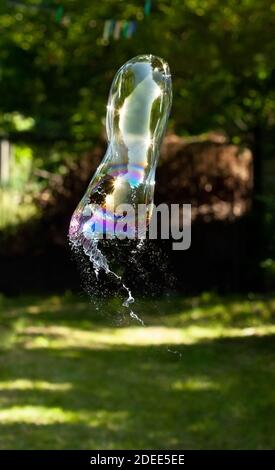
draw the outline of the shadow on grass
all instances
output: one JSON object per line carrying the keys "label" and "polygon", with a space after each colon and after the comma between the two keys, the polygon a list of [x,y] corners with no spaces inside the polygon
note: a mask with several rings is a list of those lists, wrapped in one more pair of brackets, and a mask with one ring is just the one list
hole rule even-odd
{"label": "shadow on grass", "polygon": [[3,350],[0,356],[1,366],[1,399],[0,422],[1,448],[28,449],[100,449],[104,448],[171,449],[175,448],[192,449],[240,449],[275,448],[275,422],[275,334],[262,337],[227,338],[174,347],[183,354],[181,358],[168,352],[166,346],[113,346],[109,349],[87,349],[80,347],[25,349],[22,345],[9,350]]}

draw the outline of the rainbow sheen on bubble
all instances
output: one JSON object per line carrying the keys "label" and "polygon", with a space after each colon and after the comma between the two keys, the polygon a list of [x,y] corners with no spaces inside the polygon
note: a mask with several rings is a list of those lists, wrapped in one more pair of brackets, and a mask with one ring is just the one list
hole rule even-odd
{"label": "rainbow sheen on bubble", "polygon": [[[142,55],[134,58],[122,66],[115,76],[111,88],[107,107],[106,126],[108,141],[108,147],[105,155],[90,183],[85,194],[78,205],[71,219],[69,234],[70,241],[75,245],[82,245],[85,251],[89,250],[90,242],[100,238],[104,235],[111,237],[116,236],[124,231],[123,222],[124,215],[117,209],[123,204],[131,205],[136,210],[140,204],[145,205],[144,218],[145,225],[149,223],[152,210],[155,180],[155,172],[161,143],[166,127],[172,100],[171,76],[168,65],[163,59],[150,55]],[[132,213],[127,219],[127,233],[136,234],[135,218]]]}

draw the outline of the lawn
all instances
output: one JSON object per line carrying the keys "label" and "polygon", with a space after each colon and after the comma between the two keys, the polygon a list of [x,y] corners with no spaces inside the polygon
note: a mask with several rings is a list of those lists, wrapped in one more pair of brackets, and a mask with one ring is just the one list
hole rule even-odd
{"label": "lawn", "polygon": [[136,307],[146,325],[142,325],[126,317],[121,323],[116,315],[117,301],[98,304],[91,303],[84,297],[67,294],[63,296],[35,297],[11,299],[1,298],[0,407],[0,449],[7,449],[188,449],[270,449],[275,447],[275,298],[254,296],[222,298],[213,295],[205,294],[197,298],[169,298],[156,301],[140,301]]}

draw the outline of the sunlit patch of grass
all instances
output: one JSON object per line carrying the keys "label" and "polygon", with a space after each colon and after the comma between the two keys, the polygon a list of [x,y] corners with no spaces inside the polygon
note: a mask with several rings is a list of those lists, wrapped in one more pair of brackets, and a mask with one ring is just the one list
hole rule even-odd
{"label": "sunlit patch of grass", "polygon": [[197,323],[201,324],[204,323],[213,325],[218,323],[224,326],[226,325],[239,327],[241,328],[247,326],[275,323],[275,302],[274,297],[270,298],[249,300],[244,298],[243,300],[232,298],[222,298],[216,297],[213,303],[204,304],[198,298],[192,301],[189,299],[177,299],[173,302],[167,303],[170,314],[164,318],[164,322],[166,322],[170,325],[180,326]]}
{"label": "sunlit patch of grass", "polygon": [[7,390],[37,390],[58,391],[66,391],[72,388],[72,384],[68,383],[52,383],[45,381],[22,379],[11,381],[0,381],[0,391]]}
{"label": "sunlit patch of grass", "polygon": [[251,336],[263,336],[269,334],[275,334],[275,325],[261,325],[252,327],[244,328],[229,327],[225,330],[221,325],[200,325],[189,326],[185,328],[171,328],[163,326],[132,327],[122,328],[102,328],[99,330],[84,331],[80,329],[61,326],[36,326],[25,327],[23,330],[19,329],[18,333],[22,335],[22,343],[26,349],[46,348],[57,349],[68,349],[81,346],[82,349],[91,349],[112,348],[118,346],[130,346],[177,345],[190,345],[205,340]]}
{"label": "sunlit patch of grass", "polygon": [[93,427],[105,425],[105,426],[114,428],[120,424],[125,418],[126,413],[120,412],[108,412],[100,410],[91,413],[79,410],[76,412],[68,411],[58,407],[34,406],[25,406],[17,407],[12,407],[0,410],[0,421],[2,424],[21,423],[40,425],[46,425],[60,423],[80,424],[81,423]]}
{"label": "sunlit patch of grass", "polygon": [[172,389],[182,391],[186,390],[189,391],[212,390],[217,390],[221,389],[219,384],[209,380],[209,378],[205,377],[201,377],[199,378],[192,378],[180,381],[179,380],[172,384]]}
{"label": "sunlit patch of grass", "polygon": [[273,448],[275,444],[274,422],[275,418],[274,398],[275,382],[275,344],[274,297],[235,297],[221,298],[216,295],[206,295],[190,299],[179,297],[154,301],[137,301],[136,311],[145,321],[145,328],[129,317],[119,326],[110,321],[117,308],[117,301],[109,301],[103,304],[100,316],[93,304],[83,298],[68,293],[64,296],[26,297],[14,299],[0,298],[0,420],[1,448],[37,449],[42,448],[64,449],[75,448],[115,449],[122,448],[203,448],[207,449],[216,448]]}

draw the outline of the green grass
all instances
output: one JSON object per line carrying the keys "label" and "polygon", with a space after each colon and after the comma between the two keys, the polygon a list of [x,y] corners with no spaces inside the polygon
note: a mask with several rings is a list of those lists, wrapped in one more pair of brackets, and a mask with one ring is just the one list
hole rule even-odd
{"label": "green grass", "polygon": [[184,299],[179,297],[155,302],[145,301],[139,303],[137,310],[146,322],[145,327],[126,319],[120,326],[115,315],[118,303],[100,304],[101,315],[94,305],[82,298],[66,295],[62,297],[5,299],[1,300],[0,405],[0,449],[149,449],[270,449],[275,447],[275,298],[221,298],[205,294],[199,298]]}

